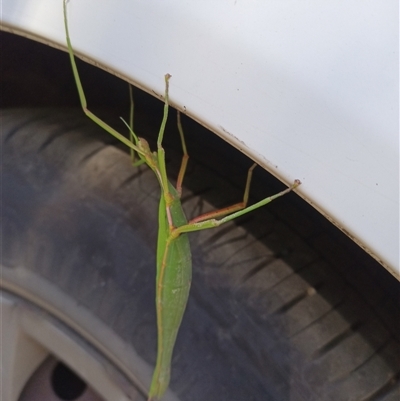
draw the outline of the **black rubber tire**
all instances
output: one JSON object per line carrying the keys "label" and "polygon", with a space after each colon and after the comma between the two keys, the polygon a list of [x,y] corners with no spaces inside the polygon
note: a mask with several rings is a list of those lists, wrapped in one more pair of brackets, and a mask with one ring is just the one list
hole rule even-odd
{"label": "black rubber tire", "polygon": [[[182,401],[319,400],[399,400],[399,343],[396,337],[397,325],[365,301],[343,271],[334,269],[287,224],[265,211],[254,219],[245,219],[242,226],[231,224],[215,229],[192,234],[191,239],[194,268],[191,295],[174,354],[171,387]],[[152,172],[146,167],[132,168],[127,154],[110,144],[110,138],[76,112],[48,110],[3,110],[1,125],[3,153],[2,166],[2,265],[13,285],[25,286],[21,290],[54,307],[58,302],[48,293],[38,292],[33,283],[22,282],[14,271],[23,269],[56,288],[59,293],[73,300],[77,307],[59,312],[60,320],[67,313],[69,319],[85,326],[80,317],[82,310],[95,316],[130,348],[134,348],[143,359],[153,364],[156,356],[156,342],[154,298],[155,252],[159,187]],[[192,173],[203,181],[220,180],[220,192],[228,203],[235,192],[225,180],[203,166],[197,166]],[[211,208],[199,195],[191,195],[184,190],[184,206],[189,216]],[[385,291],[379,288],[369,290],[374,303]],[[380,299],[381,304],[392,309],[391,300]],[[82,333],[97,334],[89,327],[82,327]],[[3,289],[11,288],[10,281],[2,280]],[[105,345],[113,354],[113,338]],[[314,238],[314,244],[323,243],[324,237]]]}

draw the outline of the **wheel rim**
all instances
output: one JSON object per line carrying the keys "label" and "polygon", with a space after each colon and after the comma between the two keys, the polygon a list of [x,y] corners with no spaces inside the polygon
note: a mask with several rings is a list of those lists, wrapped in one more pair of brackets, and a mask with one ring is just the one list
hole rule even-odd
{"label": "wheel rim", "polygon": [[[133,395],[131,390],[128,398],[123,391],[121,384],[122,378],[111,364],[79,336],[55,318],[38,307],[15,295],[4,291],[0,291],[0,300],[2,324],[2,367],[3,383],[0,397],[5,400],[16,401],[33,401],[37,399],[44,401],[68,400],[79,401],[144,400],[143,396],[137,392]],[[66,394],[56,393],[51,383],[55,368],[59,366],[59,361],[70,368],[82,381],[84,388],[80,393],[76,392],[74,399],[72,393],[66,398]]]}

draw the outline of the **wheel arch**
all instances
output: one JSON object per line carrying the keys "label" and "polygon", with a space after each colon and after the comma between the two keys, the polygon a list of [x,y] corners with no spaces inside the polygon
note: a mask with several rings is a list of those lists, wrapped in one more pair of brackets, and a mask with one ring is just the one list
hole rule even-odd
{"label": "wheel arch", "polygon": [[[289,184],[296,177],[304,183],[297,192],[376,259],[399,279],[398,185],[398,115],[397,78],[398,56],[395,1],[366,5],[339,3],[331,1],[320,4],[276,5],[273,1],[250,4],[203,2],[197,5],[169,0],[163,4],[119,1],[98,7],[91,0],[76,2],[68,2],[69,21],[74,48],[82,58],[127,80],[158,97],[162,97],[164,87],[163,74],[171,73],[171,103],[248,155],[281,180]],[[62,2],[22,0],[17,2],[5,0],[3,4],[2,29],[24,35],[65,50],[65,40],[62,17]]]}

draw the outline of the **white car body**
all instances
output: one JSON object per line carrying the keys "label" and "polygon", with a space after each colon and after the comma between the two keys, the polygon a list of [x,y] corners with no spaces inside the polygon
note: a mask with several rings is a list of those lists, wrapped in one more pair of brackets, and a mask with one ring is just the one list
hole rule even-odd
{"label": "white car body", "polygon": [[[399,255],[399,183],[398,0],[371,1],[317,0],[289,1],[259,0],[208,0],[194,1],[172,0],[117,0],[111,1],[69,0],[68,14],[71,37],[76,54],[154,94],[162,96],[164,89],[164,74],[172,74],[170,91],[171,103],[242,151],[288,185],[297,177],[302,183],[297,192],[375,258],[396,277],[400,278]],[[24,35],[62,49],[66,48],[61,0],[2,0],[2,29]]]}

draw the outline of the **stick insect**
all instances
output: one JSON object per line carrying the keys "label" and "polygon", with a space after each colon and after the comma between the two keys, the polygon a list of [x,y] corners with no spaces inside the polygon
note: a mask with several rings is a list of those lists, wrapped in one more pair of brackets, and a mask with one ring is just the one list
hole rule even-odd
{"label": "stick insect", "polygon": [[264,199],[250,206],[247,205],[252,174],[256,164],[252,165],[248,171],[243,198],[241,202],[225,208],[201,215],[188,221],[182,208],[180,199],[182,191],[182,184],[189,156],[187,152],[179,111],[178,112],[178,130],[180,134],[183,151],[182,161],[175,188],[168,179],[165,162],[165,152],[162,146],[164,132],[168,116],[169,104],[169,74],[165,75],[164,113],[158,136],[156,153],[150,150],[148,143],[145,139],[137,137],[133,130],[133,105],[131,96],[131,112],[129,125],[123,120],[129,131],[130,139],[122,135],[91,112],[87,107],[87,102],[76,64],[73,50],[70,39],[67,20],[67,0],[63,0],[63,4],[65,31],[69,55],[82,109],[86,115],[98,125],[130,148],[133,161],[136,153],[139,158],[133,165],[144,163],[155,173],[161,188],[158,216],[159,225],[157,247],[156,288],[157,340],[157,359],[148,396],[148,401],[159,401],[169,386],[172,354],[177,335],[187,303],[191,281],[192,269],[191,254],[188,233],[211,228],[217,227],[247,213],[263,206],[289,192],[300,184],[300,180],[295,180],[291,186],[279,193]]}

